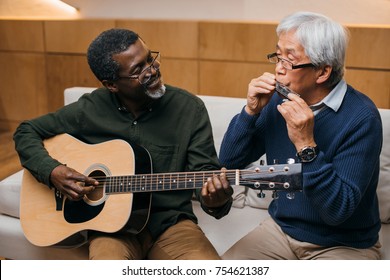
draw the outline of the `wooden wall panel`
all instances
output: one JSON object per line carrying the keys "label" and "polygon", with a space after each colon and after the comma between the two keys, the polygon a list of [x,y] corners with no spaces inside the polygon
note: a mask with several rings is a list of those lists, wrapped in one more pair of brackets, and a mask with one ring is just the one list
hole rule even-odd
{"label": "wooden wall panel", "polygon": [[43,35],[43,21],[24,21],[4,20],[0,20],[0,50],[15,51],[23,51],[40,52],[44,52]]}
{"label": "wooden wall panel", "polygon": [[248,85],[251,79],[260,76],[264,71],[270,72],[274,71],[274,65],[266,64],[232,62],[202,61],[200,61],[200,94],[205,95],[220,96],[237,97],[246,98]]}
{"label": "wooden wall panel", "polygon": [[118,20],[116,24],[117,28],[126,28],[138,33],[140,36],[152,50],[160,51],[162,56],[173,58],[198,58],[198,23],[193,21],[159,21],[127,20]]}
{"label": "wooden wall panel", "polygon": [[44,27],[45,35],[46,52],[69,53],[74,53],[83,54],[87,52],[88,47],[92,40],[96,38],[102,31],[115,27],[115,21],[111,20],[78,20],[74,21],[45,21]]}
{"label": "wooden wall panel", "polygon": [[195,94],[199,92],[198,84],[199,80],[198,69],[199,69],[197,60],[172,59],[163,57],[161,61],[161,71],[163,79],[165,83],[185,89],[190,92]]}
{"label": "wooden wall panel", "polygon": [[258,24],[252,23],[218,22],[200,22],[199,27],[199,49],[201,59],[205,59],[233,61],[267,62],[266,55],[275,51],[275,47],[277,43],[277,37],[275,32],[276,24],[270,23]]}
{"label": "wooden wall panel", "polygon": [[[14,132],[17,126],[20,122],[21,121],[15,121],[4,119],[0,119],[0,137],[2,137],[2,133],[8,132],[9,133],[10,131]],[[2,105],[0,101],[0,116],[2,116],[4,112],[3,111],[3,103]]]}
{"label": "wooden wall panel", "polygon": [[363,26],[350,26],[349,28],[351,37],[347,52],[347,58],[346,63],[348,67],[375,68],[373,69],[390,69],[390,54],[389,50],[390,42],[390,30],[389,26],[385,27]]}
{"label": "wooden wall panel", "polygon": [[7,67],[0,67],[0,83],[2,86],[2,91],[0,95],[0,119],[16,122],[35,117],[44,112],[47,106],[46,83],[46,76],[44,54],[14,53],[4,53],[0,52],[0,65],[7,65]]}
{"label": "wooden wall panel", "polygon": [[390,71],[377,71],[367,70],[351,69],[347,69],[345,77],[346,81],[352,85],[356,89],[369,96],[374,102],[378,108],[390,108]]}
{"label": "wooden wall panel", "polygon": [[58,55],[52,54],[46,56],[47,64],[47,85],[49,106],[47,110],[52,111],[59,109],[64,103],[64,98],[63,94],[65,88],[78,86],[95,87],[101,87],[100,83],[91,71],[84,55]]}
{"label": "wooden wall panel", "polygon": [[[0,81],[3,85],[0,97],[0,131],[15,126],[19,121],[58,109],[63,103],[63,91],[66,87],[77,86],[100,86],[87,64],[85,54],[90,43],[99,33],[110,28],[116,27],[133,29],[141,35],[150,48],[159,50],[162,54],[162,71],[165,82],[199,94],[239,97],[245,97],[249,80],[265,71],[274,72],[274,65],[267,63],[266,54],[274,51],[277,38],[275,33],[276,23],[206,21],[116,20],[35,21],[0,20],[0,62],[4,67],[0,67]],[[390,108],[389,90],[390,54],[387,50],[390,43],[390,26],[349,26],[351,39],[347,54],[347,82],[372,98],[379,108]],[[21,104],[28,104],[28,108],[21,110]]]}

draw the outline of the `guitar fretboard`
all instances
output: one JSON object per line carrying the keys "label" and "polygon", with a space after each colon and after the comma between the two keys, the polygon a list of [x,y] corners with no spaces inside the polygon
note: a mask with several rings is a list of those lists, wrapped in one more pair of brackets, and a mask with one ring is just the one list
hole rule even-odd
{"label": "guitar fretboard", "polygon": [[[193,189],[202,188],[203,184],[210,178],[221,175],[221,171],[194,172],[160,173],[152,174],[140,174],[124,176],[112,176],[96,178],[105,189],[105,193],[110,194],[127,193],[148,192]],[[262,169],[258,168],[254,170],[226,170],[225,174],[231,185],[241,185],[248,186],[255,189],[277,189],[281,190],[290,188],[290,182],[291,177],[289,167],[282,167],[276,168],[272,166]]]}
{"label": "guitar fretboard", "polygon": [[[113,176],[107,177],[104,181],[106,193],[126,193],[147,192],[192,189],[201,188],[208,178],[220,174],[220,171],[211,171],[207,172],[194,172],[176,173],[146,174],[126,176]],[[226,174],[229,181],[235,179],[235,170],[234,173],[228,172]]]}

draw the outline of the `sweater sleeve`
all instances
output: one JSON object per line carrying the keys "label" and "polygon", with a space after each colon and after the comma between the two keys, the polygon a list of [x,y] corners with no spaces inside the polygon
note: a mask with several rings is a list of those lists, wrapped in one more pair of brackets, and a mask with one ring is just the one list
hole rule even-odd
{"label": "sweater sleeve", "polygon": [[[343,125],[344,133],[340,127],[342,138],[335,138],[334,141],[339,143],[333,159],[329,161],[319,145],[320,152],[318,157],[312,162],[303,164],[303,170],[304,192],[312,204],[317,210],[324,222],[330,225],[337,225],[342,223],[353,215],[357,215],[356,211],[365,211],[364,208],[368,209],[373,202],[367,201],[366,197],[375,197],[379,166],[379,156],[382,144],[382,131],[380,119],[372,115],[363,115],[360,120],[353,120],[347,125]],[[367,203],[367,207],[363,206]]]}
{"label": "sweater sleeve", "polygon": [[54,135],[45,130],[39,125],[43,119],[38,119],[40,120],[26,121],[20,124],[14,135],[15,147],[18,153],[22,166],[31,172],[34,177],[40,182],[50,186],[50,175],[52,170],[61,163],[49,156],[49,155],[43,145],[43,140]]}
{"label": "sweater sleeve", "polygon": [[69,131],[67,130],[68,124],[64,119],[73,119],[75,122],[77,118],[75,112],[76,105],[69,105],[62,108],[56,112],[47,114],[31,120],[22,122],[16,130],[14,134],[15,149],[18,153],[22,166],[31,172],[32,175],[40,182],[46,185],[50,186],[50,174],[55,167],[61,164],[58,160],[52,158],[44,147],[43,141],[46,139]]}
{"label": "sweater sleeve", "polygon": [[259,125],[259,115],[252,116],[246,113],[245,109],[243,108],[240,114],[236,115],[230,123],[223,139],[219,155],[221,164],[228,169],[233,168],[243,168],[254,161],[261,157],[264,153],[260,138],[256,137],[262,133],[261,129],[261,125]]}

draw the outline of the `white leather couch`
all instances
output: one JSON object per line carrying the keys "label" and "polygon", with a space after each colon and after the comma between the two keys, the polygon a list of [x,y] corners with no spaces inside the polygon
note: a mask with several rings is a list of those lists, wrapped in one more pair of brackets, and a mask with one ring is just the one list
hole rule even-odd
{"label": "white leather couch", "polygon": [[[88,259],[88,251],[86,246],[69,249],[64,249],[34,246],[27,241],[23,234],[19,218],[19,195],[23,170],[0,182],[0,256],[11,259]],[[256,191],[237,186],[235,190],[233,207],[228,215],[220,220],[215,219],[203,212],[198,202],[194,201],[194,210],[198,217],[200,225],[219,253],[223,254],[228,248],[257,225],[268,216],[267,207],[272,198],[270,193],[265,191],[266,197],[262,199],[258,198]],[[390,110],[381,109],[380,112],[382,117],[384,129],[384,143],[381,158],[381,169],[378,193],[382,223],[380,238],[383,246],[382,251],[383,259],[390,259],[390,143]],[[200,96],[205,103],[210,115],[216,147],[218,152],[222,138],[231,119],[245,104],[245,99],[221,97]],[[91,92],[94,88],[84,88],[76,87],[65,90],[65,104],[75,101],[82,93]]]}

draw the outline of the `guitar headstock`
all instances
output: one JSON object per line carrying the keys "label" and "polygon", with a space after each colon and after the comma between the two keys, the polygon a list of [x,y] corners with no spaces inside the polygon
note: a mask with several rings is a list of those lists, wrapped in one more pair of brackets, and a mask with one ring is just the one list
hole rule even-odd
{"label": "guitar headstock", "polygon": [[239,185],[246,186],[253,189],[258,190],[286,191],[293,192],[302,190],[302,167],[301,163],[295,163],[291,164],[286,164],[264,165],[253,165],[251,168],[240,171],[239,181]]}

